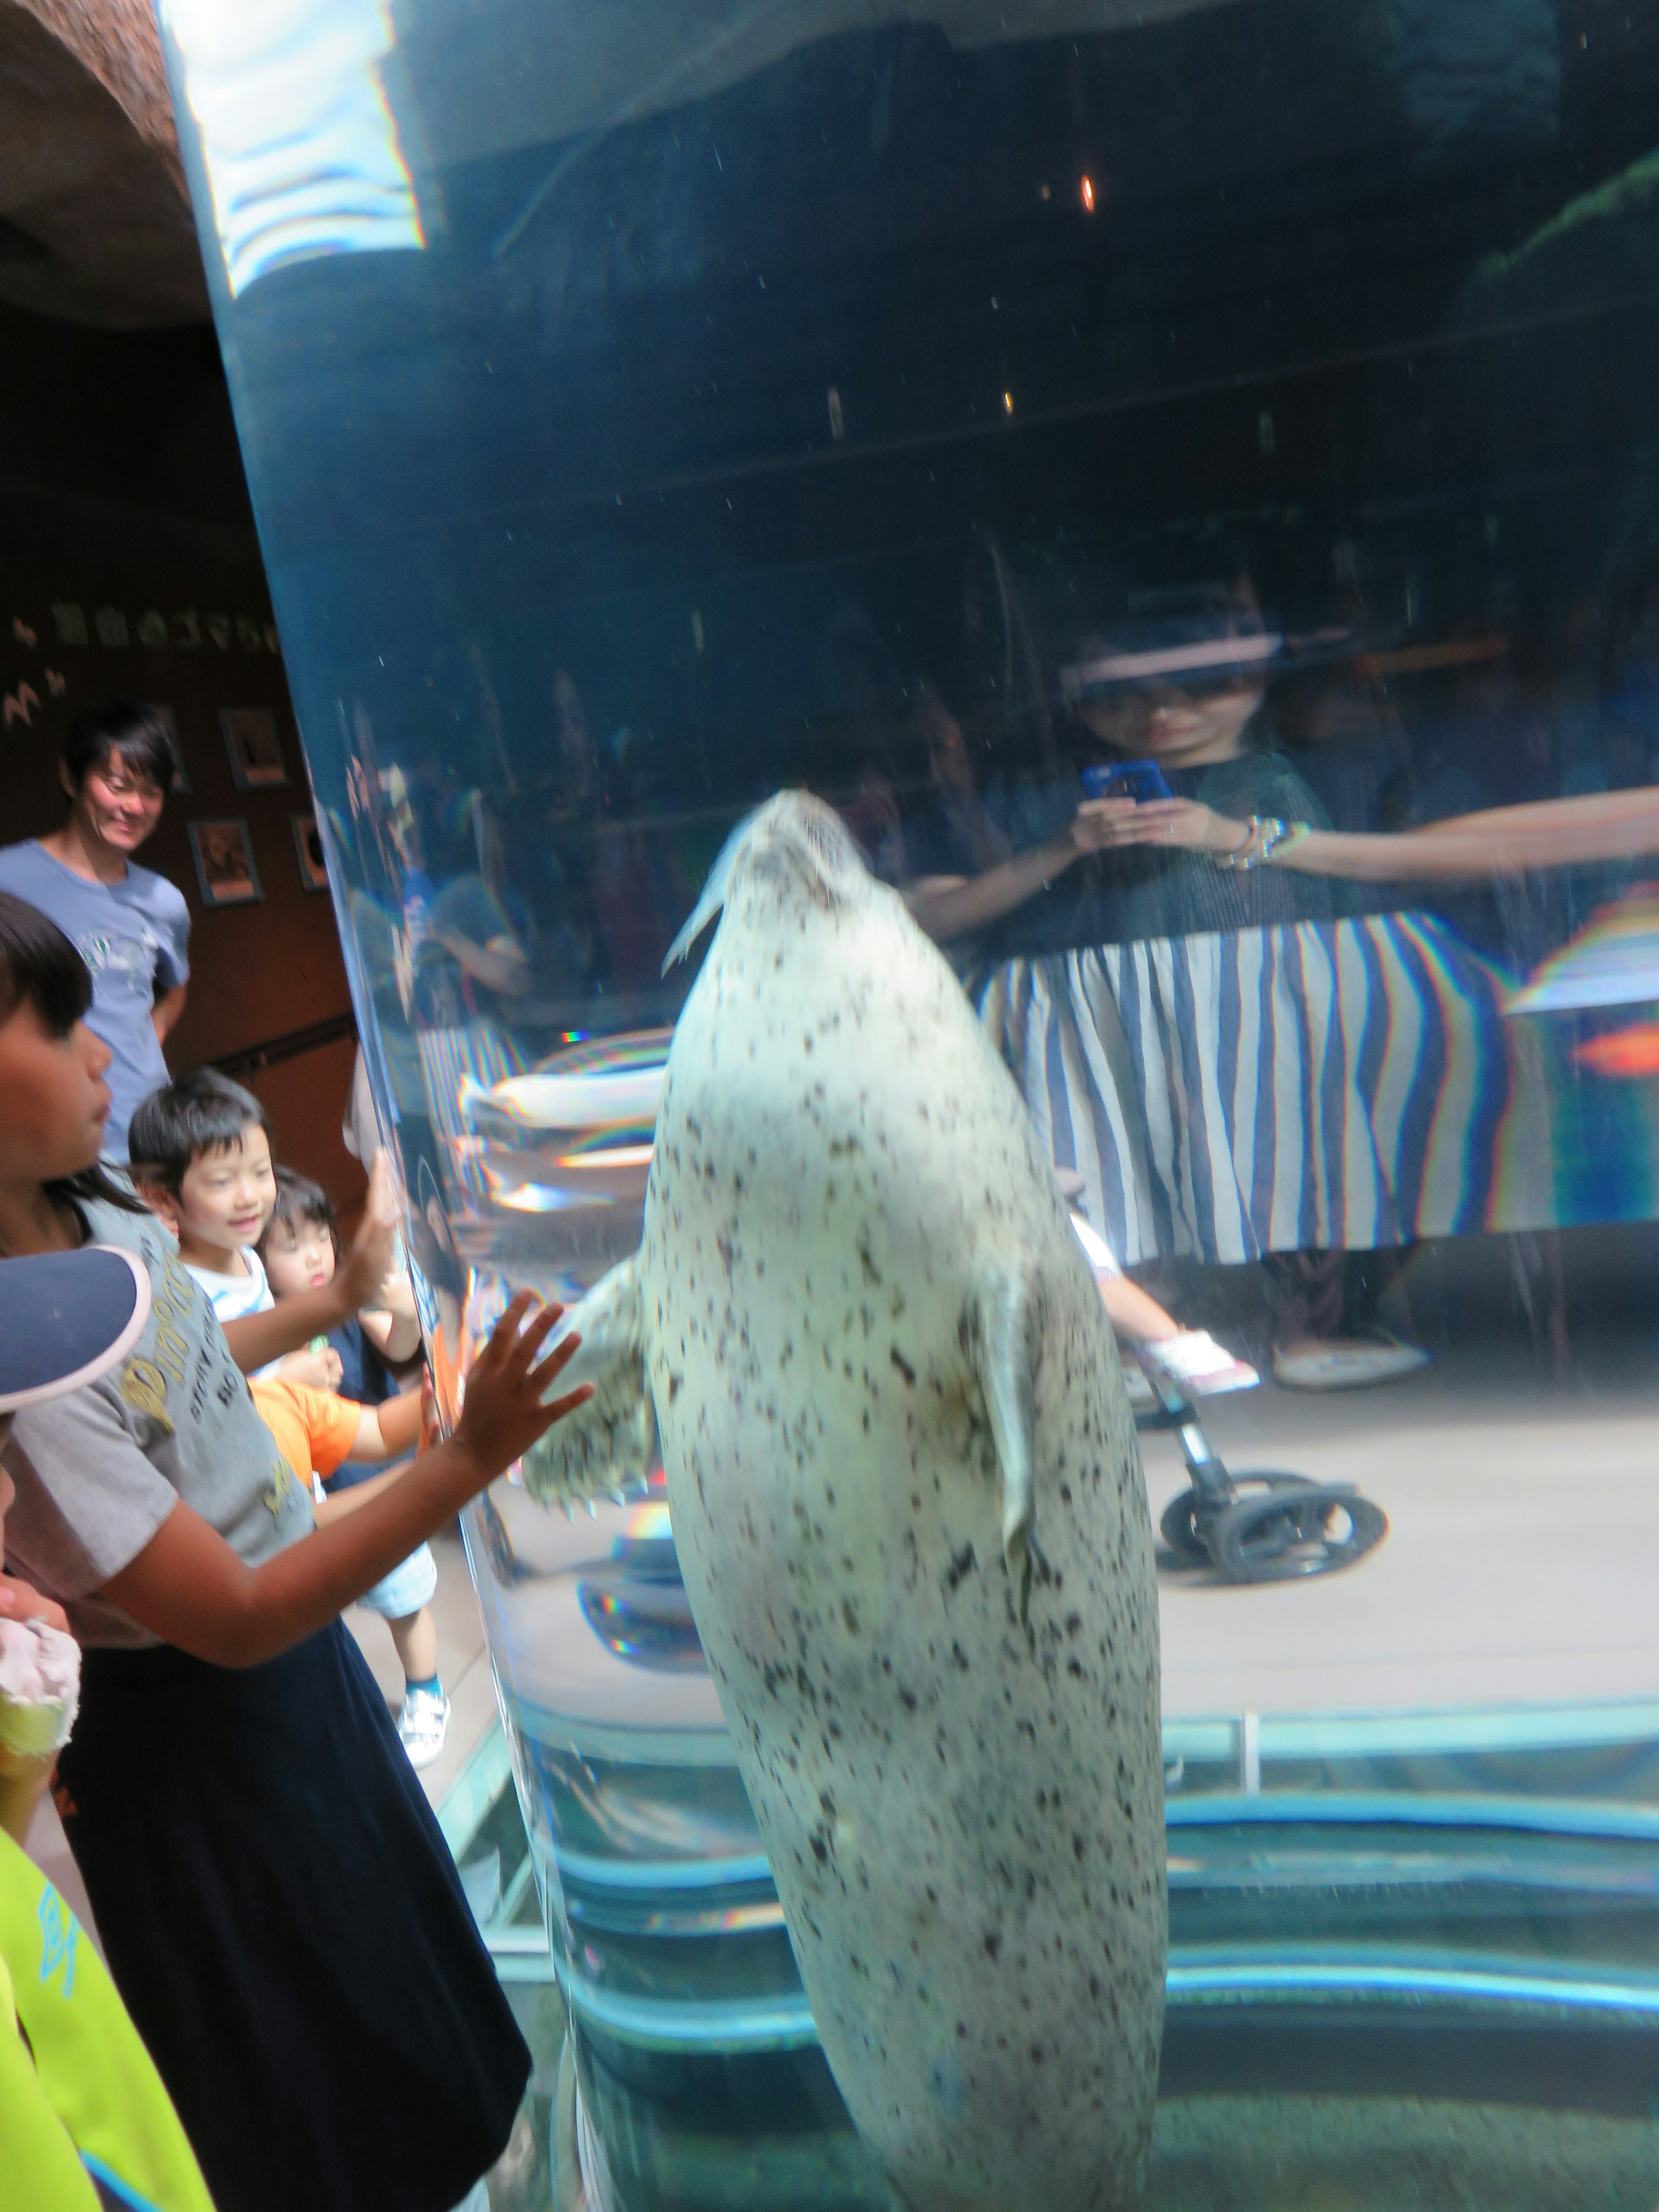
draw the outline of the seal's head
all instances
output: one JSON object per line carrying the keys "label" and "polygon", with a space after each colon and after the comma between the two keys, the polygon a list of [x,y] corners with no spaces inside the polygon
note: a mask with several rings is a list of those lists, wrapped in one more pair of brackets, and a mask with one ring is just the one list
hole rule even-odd
{"label": "seal's head", "polygon": [[846,909],[869,896],[872,884],[857,843],[833,809],[807,791],[781,791],[736,827],[717,859],[694,910],[677,936],[664,962],[664,971],[688,954],[710,921],[747,885],[763,883],[826,911]]}

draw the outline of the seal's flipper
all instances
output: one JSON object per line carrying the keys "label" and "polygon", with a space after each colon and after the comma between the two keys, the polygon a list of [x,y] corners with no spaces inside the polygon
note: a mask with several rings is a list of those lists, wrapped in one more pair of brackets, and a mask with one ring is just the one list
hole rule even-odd
{"label": "seal's flipper", "polygon": [[663,960],[661,973],[665,976],[669,969],[687,957],[704,929],[722,910],[733,865],[746,844],[758,809],[744,817],[728,836],[715,860],[693,911],[678,933]]}
{"label": "seal's flipper", "polygon": [[970,1301],[966,1333],[970,1357],[983,1395],[1000,1467],[1002,1546],[1010,1573],[1021,1583],[1023,1600],[1030,1576],[1030,1553],[1035,1547],[1035,1371],[1041,1337],[1036,1317],[1036,1290],[1022,1267],[998,1268],[985,1278]]}
{"label": "seal's flipper", "polygon": [[644,1371],[641,1303],[635,1255],[611,1271],[569,1315],[569,1327],[582,1336],[581,1346],[556,1382],[561,1395],[586,1382],[594,1384],[594,1396],[546,1432],[523,1458],[526,1490],[543,1504],[567,1506],[610,1494],[653,1473],[658,1459],[657,1422]]}

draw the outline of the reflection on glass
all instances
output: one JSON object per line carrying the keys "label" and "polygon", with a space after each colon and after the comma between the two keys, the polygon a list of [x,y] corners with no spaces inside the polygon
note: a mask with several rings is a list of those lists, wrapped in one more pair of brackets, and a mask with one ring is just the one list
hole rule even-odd
{"label": "reflection on glass", "polygon": [[[1516,2204],[1653,2203],[1659,1691],[1650,1617],[1659,1535],[1647,1468],[1659,1282],[1659,409],[1654,14],[1528,0],[1401,0],[1382,12],[1237,5],[710,9],[259,8],[235,27],[173,0],[162,9],[231,376],[359,1013],[368,1085],[408,1200],[409,1249],[442,1402],[514,1285],[580,1297],[638,1247],[676,1023],[708,952],[699,901],[732,831],[781,790],[816,793],[951,966],[1051,1161],[1127,1361],[1158,1559],[1171,1954],[1148,2203],[1375,2202]],[[512,1970],[532,1867],[571,2034],[552,2160],[560,2203],[881,2203],[884,2185],[826,2066],[652,1465],[624,1498],[564,1519],[509,1480],[467,1516],[526,1838],[489,1832]],[[1243,1559],[1338,1570],[1229,1583]],[[1218,1537],[1240,1499],[1259,1506],[1254,1549]]]}

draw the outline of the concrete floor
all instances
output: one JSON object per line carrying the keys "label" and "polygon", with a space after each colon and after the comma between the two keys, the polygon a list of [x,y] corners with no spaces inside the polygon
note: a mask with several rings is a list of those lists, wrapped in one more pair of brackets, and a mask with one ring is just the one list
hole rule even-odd
{"label": "concrete floor", "polygon": [[[1277,1469],[1357,1484],[1390,1518],[1384,1543],[1352,1571],[1308,1583],[1233,1589],[1206,1575],[1160,1573],[1164,1707],[1170,1714],[1333,1711],[1659,1696],[1659,1436],[1655,1378],[1616,1358],[1561,1389],[1541,1385],[1533,1358],[1507,1346],[1462,1351],[1401,1384],[1322,1397],[1264,1387],[1206,1407],[1205,1434],[1233,1470]],[[1186,1482],[1175,1439],[1155,1434],[1142,1439],[1153,1517]]]}
{"label": "concrete floor", "polygon": [[[1204,1426],[1212,1446],[1237,1469],[1274,1468],[1355,1484],[1389,1515],[1385,1542],[1352,1571],[1310,1583],[1239,1589],[1218,1584],[1209,1574],[1159,1572],[1165,1711],[1183,1716],[1333,1711],[1659,1696],[1659,1350],[1605,1346],[1580,1359],[1566,1387],[1545,1382],[1532,1352],[1511,1344],[1460,1350],[1398,1385],[1328,1396],[1291,1393],[1273,1384],[1206,1404]],[[445,1757],[422,1777],[435,1803],[496,1717],[494,1689],[477,1608],[458,1535],[438,1543],[440,1662],[455,1708]],[[1174,1438],[1152,1433],[1141,1441],[1153,1519],[1186,1480]],[[390,1700],[399,1693],[398,1671],[383,1626],[356,1607],[347,1616]]]}

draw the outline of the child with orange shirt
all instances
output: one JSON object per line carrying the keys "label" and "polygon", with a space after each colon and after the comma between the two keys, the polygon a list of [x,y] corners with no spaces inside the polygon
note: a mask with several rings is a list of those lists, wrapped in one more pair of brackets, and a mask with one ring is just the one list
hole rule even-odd
{"label": "child with orange shirt", "polygon": [[313,1516],[319,1527],[359,1508],[404,1471],[396,1468],[380,1478],[358,1484],[331,1498],[321,1486],[345,1462],[402,1460],[422,1444],[422,1395],[410,1392],[372,1407],[278,1375],[249,1381],[255,1407],[302,1486],[313,1492]]}

